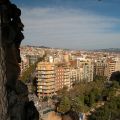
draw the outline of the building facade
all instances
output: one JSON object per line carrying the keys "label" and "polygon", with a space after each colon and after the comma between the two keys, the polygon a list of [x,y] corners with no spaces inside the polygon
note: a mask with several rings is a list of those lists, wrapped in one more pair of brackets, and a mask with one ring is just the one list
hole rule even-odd
{"label": "building facade", "polygon": [[93,81],[93,74],[94,68],[93,61],[91,59],[87,59],[83,58],[85,59],[81,58],[83,59],[78,59],[77,62],[77,67],[79,70],[78,69],[79,73],[78,72],[79,77],[78,75],[80,81],[83,81],[88,82]]}
{"label": "building facade", "polygon": [[94,76],[103,76],[107,77],[108,73],[108,66],[107,62],[102,60],[97,60],[99,61],[95,61],[94,66]]}
{"label": "building facade", "polygon": [[64,86],[64,68],[61,66],[56,66],[55,73],[55,91],[57,91],[63,88]]}
{"label": "building facade", "polygon": [[36,67],[37,71],[37,92],[39,97],[50,96],[54,95],[55,93],[55,65],[53,63],[47,62],[39,62],[37,65],[37,69]]}

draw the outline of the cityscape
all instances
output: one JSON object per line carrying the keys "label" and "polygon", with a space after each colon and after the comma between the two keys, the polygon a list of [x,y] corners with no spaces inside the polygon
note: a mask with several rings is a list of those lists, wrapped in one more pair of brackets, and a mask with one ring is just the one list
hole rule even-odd
{"label": "cityscape", "polygon": [[120,12],[120,0],[35,0],[0,0],[0,120],[120,120]]}
{"label": "cityscape", "polygon": [[[61,92],[63,91],[69,93],[62,93],[62,94],[74,94],[72,92],[76,85],[80,85],[79,87],[81,87],[81,85],[89,84],[99,84],[98,88],[92,88],[92,90],[95,89],[103,89],[99,86],[109,85],[108,86],[112,84],[110,81],[114,79],[111,77],[115,75],[113,74],[118,72],[119,75],[120,67],[120,53],[117,51],[110,52],[109,50],[105,52],[100,50],[94,51],[70,50],[54,48],[41,47],[29,46],[23,46],[19,49],[21,50],[21,54],[22,62],[20,63],[21,71],[21,78],[27,85],[29,90],[30,96],[31,99],[35,101],[36,105],[39,110],[40,111],[48,108],[48,105],[51,109],[51,107],[55,109],[55,104],[54,102],[59,99],[63,99],[61,98]],[[107,99],[109,98],[104,98],[100,98],[94,103],[88,107],[90,108],[88,109],[81,107],[81,108],[86,109],[84,112],[79,108],[77,111],[81,112],[84,117],[80,119],[83,120],[87,120],[87,116],[91,114],[87,111],[95,110],[93,110],[93,106],[95,103],[97,107],[102,107],[100,106],[104,105],[105,101],[100,99]],[[66,110],[61,108],[60,112],[64,112]],[[101,97],[103,93],[98,93]],[[116,91],[119,92],[116,94],[120,95],[120,92]],[[31,69],[31,72],[28,71]],[[84,87],[87,89],[85,85]],[[104,89],[108,89],[105,87]],[[77,92],[75,94],[78,92],[76,91],[73,92]],[[35,66],[33,67],[30,66]],[[27,75],[26,73],[27,70]],[[96,82],[101,82],[99,83]],[[34,86],[34,91],[33,89]],[[68,90],[66,91],[63,90]],[[58,109],[59,111],[59,106]]]}

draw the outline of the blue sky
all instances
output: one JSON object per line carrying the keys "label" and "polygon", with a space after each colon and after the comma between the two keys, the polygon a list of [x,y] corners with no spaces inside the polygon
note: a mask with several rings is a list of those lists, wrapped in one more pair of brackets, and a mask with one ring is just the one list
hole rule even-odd
{"label": "blue sky", "polygon": [[34,45],[43,46],[41,45],[52,47],[66,48],[81,49],[90,49],[111,48],[120,48],[120,12],[119,14],[120,8],[120,0],[100,0],[102,1],[94,0],[12,0],[12,2],[16,4],[22,11],[22,15],[21,17],[23,22],[25,26],[24,31],[25,38],[22,43],[24,45]]}

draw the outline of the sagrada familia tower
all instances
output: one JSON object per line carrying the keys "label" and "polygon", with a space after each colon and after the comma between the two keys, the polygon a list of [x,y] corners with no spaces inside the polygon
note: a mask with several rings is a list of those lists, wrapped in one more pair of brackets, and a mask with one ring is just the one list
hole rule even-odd
{"label": "sagrada familia tower", "polygon": [[19,80],[18,79],[20,73],[20,69],[19,64],[21,61],[20,55],[20,51],[19,49],[21,41],[24,39],[24,36],[22,32],[24,26],[20,18],[21,14],[21,10],[14,4],[13,4],[8,0],[0,0],[0,120],[39,120],[39,114],[35,107],[33,102],[28,100],[28,93],[27,86]]}

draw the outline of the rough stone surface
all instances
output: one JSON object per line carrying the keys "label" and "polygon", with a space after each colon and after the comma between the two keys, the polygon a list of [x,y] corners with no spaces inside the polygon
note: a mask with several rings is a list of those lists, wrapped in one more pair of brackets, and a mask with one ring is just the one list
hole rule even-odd
{"label": "rough stone surface", "polygon": [[29,101],[28,96],[28,90],[26,85],[19,80],[18,79],[20,72],[20,68],[18,63],[22,62],[21,61],[20,54],[20,49],[19,49],[21,41],[24,39],[24,36],[22,32],[23,30],[24,25],[22,23],[20,18],[21,14],[21,10],[14,4],[13,4],[8,0],[0,0],[0,58],[0,105],[0,120],[39,120],[39,114],[32,101]]}
{"label": "rough stone surface", "polygon": [[39,120],[39,114],[37,110],[34,105],[33,101],[29,101],[28,96],[28,90],[26,85],[19,80],[16,83],[15,90],[9,90],[8,95],[9,108],[10,114],[9,112],[11,120]]}

